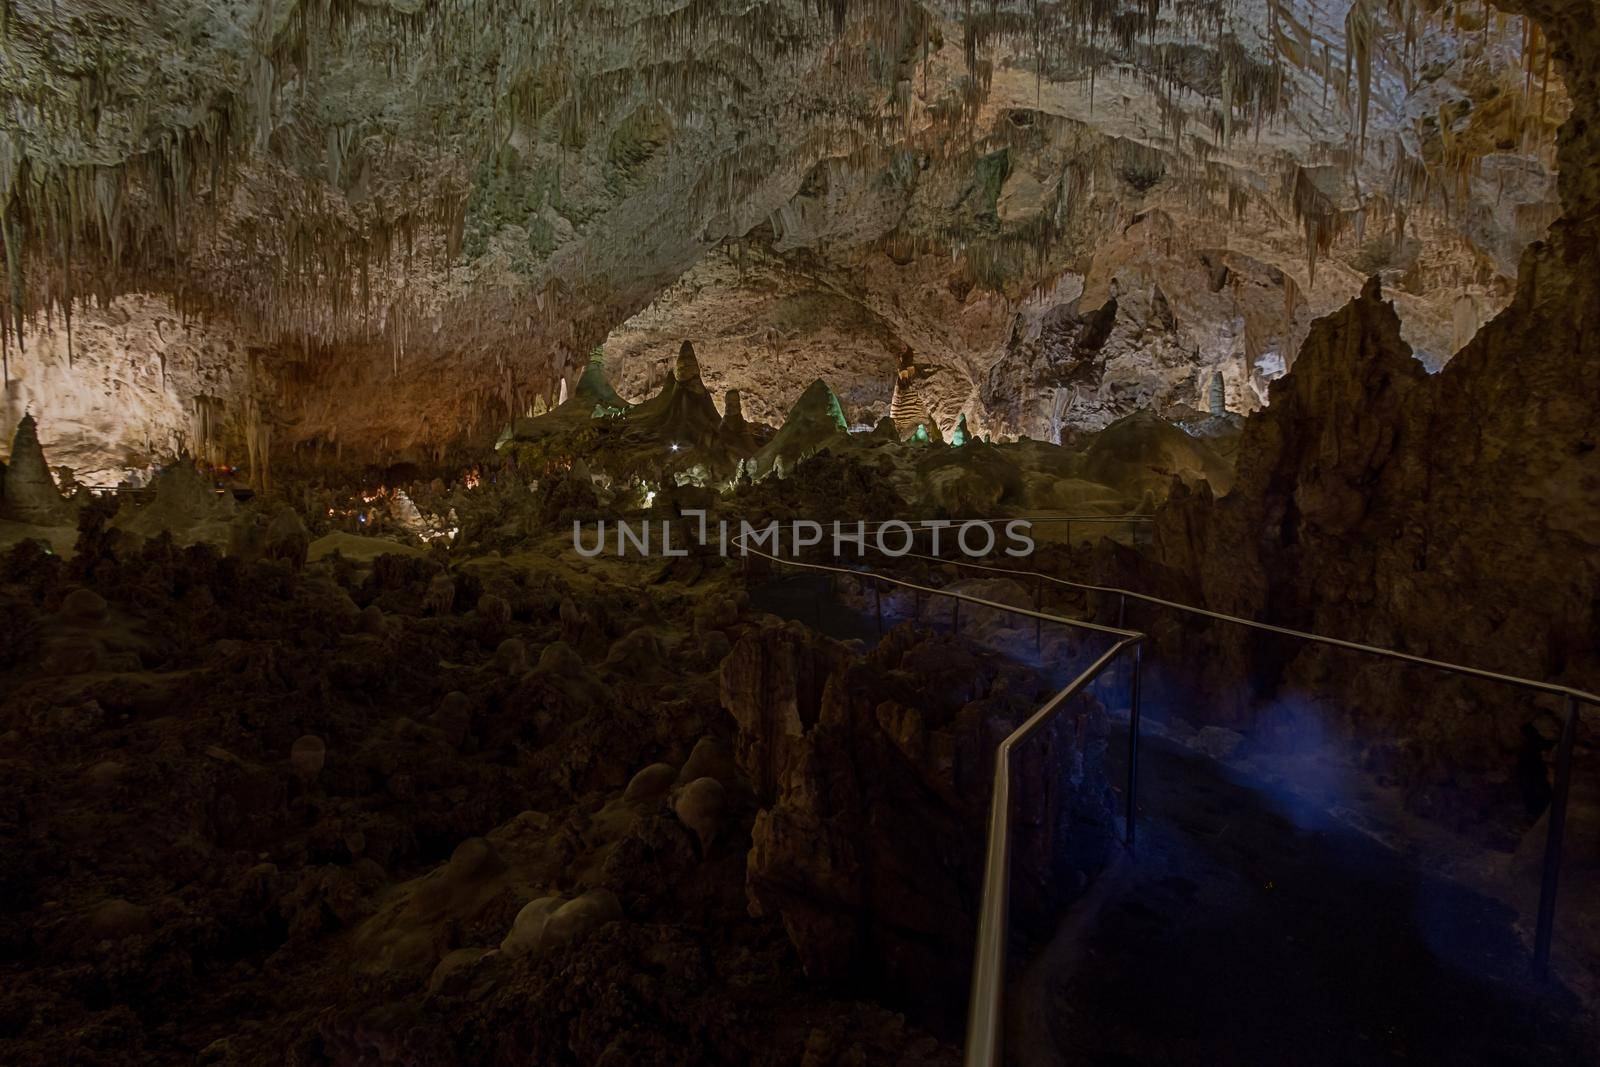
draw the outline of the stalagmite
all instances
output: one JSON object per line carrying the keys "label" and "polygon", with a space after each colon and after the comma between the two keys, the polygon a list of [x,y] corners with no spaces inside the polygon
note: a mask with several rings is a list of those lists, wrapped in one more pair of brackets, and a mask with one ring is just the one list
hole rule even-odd
{"label": "stalagmite", "polygon": [[1600,493],[1600,396],[1592,366],[1600,284],[1600,31],[1587,0],[0,0],[0,430],[18,433],[0,493],[0,925],[4,1063],[691,1064],[1591,1062],[1600,938]]}
{"label": "stalagmite", "polygon": [[25,414],[18,423],[11,444],[11,452],[0,487],[0,518],[37,525],[57,525],[72,521],[73,509],[61,495],[51,474],[38,438],[36,422],[32,414]]}

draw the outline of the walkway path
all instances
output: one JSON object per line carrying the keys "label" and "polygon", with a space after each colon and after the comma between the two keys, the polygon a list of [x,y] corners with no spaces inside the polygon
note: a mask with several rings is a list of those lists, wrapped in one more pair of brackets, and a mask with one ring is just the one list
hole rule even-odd
{"label": "walkway path", "polygon": [[1402,857],[1322,813],[1294,806],[1231,776],[1225,767],[1170,742],[1148,737],[1142,746],[1140,853],[1115,881],[1097,913],[1077,923],[1072,943],[1052,946],[1058,969],[1048,980],[1046,1019],[1061,1062],[1106,1065],[1578,1064],[1600,1062],[1600,1046],[1585,1043],[1580,1008],[1559,986],[1540,987],[1528,980],[1530,957],[1512,930],[1508,907],[1411,866]]}
{"label": "walkway path", "polygon": [[[1540,985],[1530,980],[1531,958],[1512,928],[1515,916],[1507,906],[1426,870],[1318,808],[1253,783],[1208,758],[1147,732],[1141,746],[1139,852],[1121,862],[1065,917],[1056,939],[1012,987],[1008,1047],[1013,1062],[1165,1067],[1323,1067],[1375,1064],[1508,1065],[1600,1064],[1600,1036],[1588,1030],[1579,1002],[1557,984]],[[788,576],[752,597],[762,608],[815,625],[837,637],[873,638],[876,626],[829,596],[825,577]],[[1114,730],[1113,767],[1125,766],[1125,732]]]}

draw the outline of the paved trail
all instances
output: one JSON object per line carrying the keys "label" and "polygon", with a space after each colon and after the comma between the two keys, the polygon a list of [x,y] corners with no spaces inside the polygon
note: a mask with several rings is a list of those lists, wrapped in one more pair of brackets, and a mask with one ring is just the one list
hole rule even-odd
{"label": "paved trail", "polygon": [[1410,866],[1402,857],[1318,811],[1290,807],[1278,798],[1232,779],[1225,768],[1169,742],[1148,738],[1142,747],[1140,850],[1103,905],[1063,954],[1067,962],[1047,980],[1048,1027],[1064,1062],[1103,1065],[1259,1064],[1268,1065],[1442,1064],[1461,1065],[1600,1063],[1600,1046],[1587,1043],[1577,1002],[1560,987],[1539,987],[1528,979],[1529,957],[1511,930],[1513,915],[1504,905]]}

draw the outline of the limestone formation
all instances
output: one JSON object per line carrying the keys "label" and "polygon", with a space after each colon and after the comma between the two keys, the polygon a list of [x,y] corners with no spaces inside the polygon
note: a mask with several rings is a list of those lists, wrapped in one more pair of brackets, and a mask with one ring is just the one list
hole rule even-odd
{"label": "limestone formation", "polygon": [[147,539],[167,534],[180,544],[203,542],[224,546],[230,543],[232,523],[238,511],[231,495],[219,492],[186,455],[159,471],[151,483],[148,498],[136,507],[120,509],[114,521],[114,526]]}
{"label": "limestone formation", "polygon": [[306,563],[310,540],[309,534],[298,514],[292,507],[284,506],[278,509],[266,529],[263,549],[267,558],[286,562],[296,569],[302,568]]}
{"label": "limestone formation", "polygon": [[108,620],[108,606],[106,600],[98,594],[88,589],[79,588],[70,592],[62,599],[61,612],[64,617],[80,625],[99,626]]}
{"label": "limestone formation", "polygon": [[695,834],[700,846],[702,855],[708,855],[723,825],[726,805],[726,790],[721,782],[711,777],[698,777],[682,788],[673,804],[673,810],[681,823]]}
{"label": "limestone formation", "polygon": [[518,638],[506,638],[497,646],[493,658],[493,665],[496,670],[515,675],[528,671],[528,654],[524,642]]}
{"label": "limestone formation", "polygon": [[1226,495],[1233,483],[1233,471],[1206,443],[1148,411],[1123,418],[1094,436],[1086,452],[1082,475],[1097,483],[1113,486],[1135,501],[1150,491],[1165,492],[1175,477],[1192,487],[1204,480],[1216,496]]}
{"label": "limestone formation", "polygon": [[319,776],[326,762],[326,745],[322,738],[312,735],[305,735],[296,740],[291,748],[290,757],[291,764],[297,775],[308,782],[313,781]]}
{"label": "limestone formation", "polygon": [[[890,975],[923,1010],[931,1010],[938,996],[912,974],[961,973],[973,930],[972,900],[981,875],[980,835],[968,831],[986,819],[990,745],[1037,705],[998,681],[1004,670],[966,650],[899,631],[862,662],[832,643],[791,628],[770,628],[744,637],[722,669],[723,703],[739,722],[738,763],[762,803],[753,831],[746,886],[753,914],[780,916],[809,976],[827,982],[866,972]],[[1016,828],[1013,914],[1024,925],[1045,919],[1081,876],[1071,872],[1099,866],[1109,842],[1108,791],[1094,755],[1078,761],[1070,753],[1103,742],[1104,714],[1088,703],[1062,724],[1057,741],[1030,749],[1025,761],[1044,760],[1027,773],[1036,820]],[[880,821],[866,813],[893,811],[893,819]],[[917,677],[917,693],[899,687]]]}
{"label": "limestone formation", "polygon": [[927,433],[932,420],[913,383],[902,376],[896,383],[889,414],[901,439],[911,439],[920,428]]}
{"label": "limestone formation", "polygon": [[[1600,37],[1591,0],[693,0],[0,0],[0,432],[16,440],[0,471],[0,1023],[7,1063],[714,1063],[955,1067],[976,979],[999,997],[999,1062],[1591,1062],[1600,981],[1600,756],[1590,707],[1567,735],[1563,695],[1431,671],[1432,658],[1588,691],[1600,689],[1600,376]],[[941,561],[829,537],[828,522],[1039,518],[1028,557]],[[1010,845],[999,969],[973,971],[988,844]],[[1547,843],[1567,801],[1550,973],[1532,958]],[[1070,699],[1055,696],[1113,644],[1110,623],[1140,634]],[[993,807],[999,746],[1026,722],[1039,726],[1011,752],[1009,807]],[[1291,637],[1289,628],[1405,652],[1405,663]],[[738,552],[739,532],[770,529],[772,557]],[[618,547],[649,524],[649,551]]]}
{"label": "limestone formation", "polygon": [[476,608],[476,613],[486,634],[492,636],[502,633],[510,623],[512,616],[512,606],[502,597],[486,593],[479,597]]}
{"label": "limestone formation", "polygon": [[623,802],[631,804],[658,804],[664,799],[678,777],[678,770],[669,763],[654,763],[640,770],[629,782],[623,796]]}
{"label": "limestone formation", "polygon": [[788,415],[779,431],[751,460],[751,473],[756,480],[774,474],[781,478],[794,470],[802,462],[826,447],[849,443],[848,426],[837,398],[823,381],[818,379],[807,388]]}
{"label": "limestone formation", "polygon": [[672,373],[656,396],[627,412],[626,419],[656,440],[665,442],[667,448],[680,450],[707,445],[715,441],[722,421],[702,380],[693,344],[685,339],[680,346]]}
{"label": "limestone formation", "polygon": [[25,416],[18,422],[11,444],[11,454],[0,485],[0,518],[41,526],[64,524],[72,520],[73,510],[61,495],[51,474],[38,439],[36,423],[31,414]]}
{"label": "limestone formation", "polygon": [[424,612],[435,615],[447,615],[452,613],[456,592],[456,582],[447,574],[437,574],[429,582],[423,604]]}
{"label": "limestone formation", "polygon": [[538,951],[541,946],[545,929],[551,917],[564,903],[560,897],[540,897],[529,902],[518,913],[511,929],[499,945],[500,952],[512,958]]}
{"label": "limestone formation", "polygon": [[721,434],[721,443],[730,451],[743,458],[754,454],[758,446],[751,428],[744,418],[742,408],[742,399],[739,389],[730,389],[725,395],[724,410]]}
{"label": "limestone formation", "polygon": [[596,888],[562,904],[551,913],[544,923],[540,939],[540,947],[545,950],[573,943],[586,937],[605,924],[622,918],[622,908],[614,892]]}

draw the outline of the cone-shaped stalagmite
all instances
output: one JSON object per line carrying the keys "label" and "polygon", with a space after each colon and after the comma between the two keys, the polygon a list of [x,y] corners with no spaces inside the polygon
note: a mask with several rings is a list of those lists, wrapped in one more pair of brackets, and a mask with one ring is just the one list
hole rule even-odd
{"label": "cone-shaped stalagmite", "polygon": [[840,403],[824,381],[816,379],[804,392],[789,413],[780,429],[770,442],[758,452],[753,461],[755,478],[760,478],[774,472],[783,478],[805,459],[831,444],[850,441],[849,430]]}
{"label": "cone-shaped stalagmite", "polygon": [[17,427],[13,438],[10,462],[6,470],[0,498],[0,518],[39,525],[57,525],[71,521],[71,505],[61,496],[51,475],[38,439],[35,421],[31,414],[25,414]]}
{"label": "cone-shaped stalagmite", "polygon": [[615,414],[624,412],[631,406],[616,393],[605,375],[603,350],[596,348],[589,360],[575,390],[575,399],[581,403],[592,403],[600,414]]}
{"label": "cone-shaped stalagmite", "polygon": [[701,379],[698,361],[691,343],[685,340],[680,347],[673,373],[659,394],[641,404],[626,415],[629,422],[649,431],[681,449],[711,443],[717,438],[723,421]]}
{"label": "cone-shaped stalagmite", "polygon": [[597,350],[591,357],[575,387],[568,396],[563,382],[563,400],[556,407],[530,417],[517,418],[502,435],[498,447],[503,447],[515,441],[534,441],[551,434],[569,434],[581,428],[591,419],[622,414],[630,407],[615,391],[605,376],[602,353]]}
{"label": "cone-shaped stalagmite", "polygon": [[732,389],[727,392],[725,399],[725,409],[721,431],[721,443],[729,450],[742,457],[753,455],[757,448],[756,439],[748,423],[743,419],[741,395],[737,389]]}

